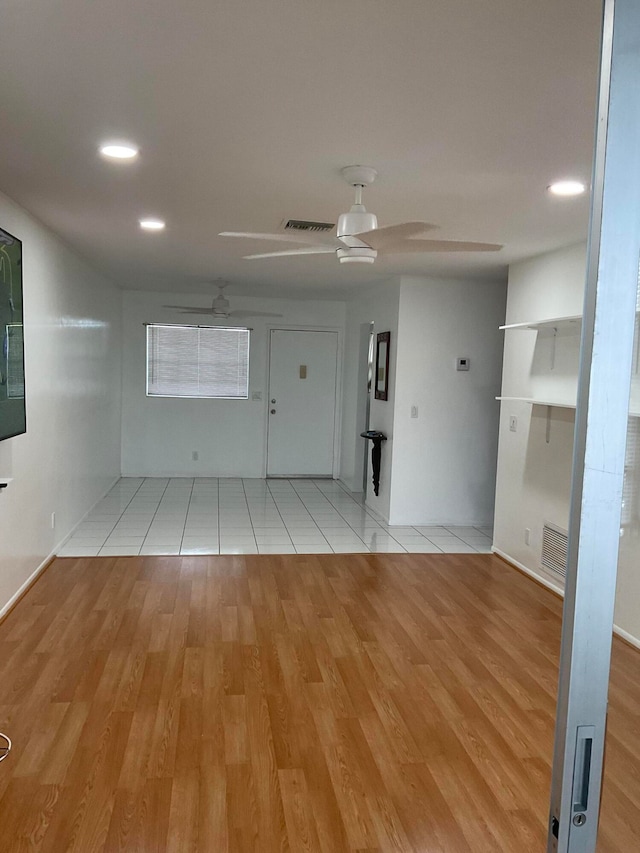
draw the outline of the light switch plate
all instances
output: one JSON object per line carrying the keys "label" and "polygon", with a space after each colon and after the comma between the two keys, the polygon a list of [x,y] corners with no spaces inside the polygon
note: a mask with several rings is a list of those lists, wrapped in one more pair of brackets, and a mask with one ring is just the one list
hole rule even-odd
{"label": "light switch plate", "polygon": [[467,357],[459,357],[456,361],[456,369],[459,371],[470,371],[470,359]]}

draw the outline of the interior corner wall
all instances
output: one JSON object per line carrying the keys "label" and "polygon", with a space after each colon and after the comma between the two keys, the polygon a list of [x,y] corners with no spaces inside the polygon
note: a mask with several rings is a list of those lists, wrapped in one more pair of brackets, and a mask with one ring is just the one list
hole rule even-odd
{"label": "interior corner wall", "polygon": [[[563,580],[541,566],[542,528],[545,522],[568,528],[575,419],[575,410],[531,405],[520,401],[504,401],[501,406],[495,518],[494,548],[548,585],[562,591]],[[507,323],[527,322],[582,314],[586,266],[586,244],[579,244],[512,265],[509,271]],[[640,425],[637,418],[631,418],[625,482],[625,500],[619,558],[615,616],[616,628],[635,644],[640,646],[640,574],[637,570],[640,554],[640,456],[634,451],[640,436]],[[557,340],[554,370],[543,377],[541,364],[545,343],[535,331],[506,331],[504,345],[503,396],[542,396],[543,380],[566,396],[569,380],[575,385],[579,355],[579,336],[575,333],[571,341]],[[518,418],[516,432],[510,431],[511,416]],[[525,530],[530,531],[528,545],[525,539]],[[569,355],[573,363],[569,376]]]}
{"label": "interior corner wall", "polygon": [[[120,474],[120,442],[121,304],[120,291],[75,255],[50,232],[9,199],[0,194],[0,226],[22,240],[27,434],[0,442],[0,474],[13,480],[0,496],[0,612],[5,609],[94,503],[98,501]],[[51,526],[55,512],[55,530]]]}
{"label": "interior corner wall", "polygon": [[[568,524],[575,413],[569,409],[540,407],[519,401],[503,401],[501,405],[494,532],[494,547],[501,553],[532,572],[546,583],[559,589],[562,580],[541,566],[542,529],[545,521],[566,529]],[[508,324],[582,314],[586,261],[586,245],[579,244],[511,265],[509,272],[506,319]],[[504,331],[504,346],[502,396],[532,396],[543,375],[535,349],[546,344],[535,330]],[[517,418],[515,432],[509,428],[511,417]],[[574,353],[574,381],[578,354]],[[563,380],[562,374],[554,379]]]}
{"label": "interior corner wall", "polygon": [[[498,329],[505,316],[506,283],[402,277],[400,289],[393,445],[390,523],[395,524],[420,525],[489,525],[493,516],[498,423],[498,405],[495,400],[500,388],[502,349],[501,334]],[[469,371],[457,371],[456,359],[460,357],[469,358]]]}
{"label": "interior corner wall", "polygon": [[366,428],[364,405],[366,398],[360,393],[366,380],[363,359],[367,356],[363,342],[369,323],[374,322],[374,336],[382,332],[390,331],[389,396],[388,401],[376,400],[372,393],[369,427],[384,432],[388,440],[383,443],[379,495],[375,496],[373,492],[370,457],[371,445],[367,441],[367,505],[386,521],[389,517],[391,477],[391,455],[393,444],[393,415],[395,392],[395,382],[394,378],[398,337],[398,310],[400,286],[399,278],[391,280],[365,289],[347,303],[343,390],[343,412],[340,478],[348,488],[354,491],[362,491],[364,469],[365,441],[359,434]]}
{"label": "interior corner wall", "polygon": [[[228,400],[155,398],[146,396],[146,346],[145,323],[176,323],[193,322],[193,317],[162,307],[167,304],[205,305],[212,297],[201,294],[125,291],[123,295],[123,390],[122,471],[125,476],[209,476],[257,478],[265,476],[267,427],[269,328],[336,328],[343,336],[345,304],[340,301],[274,299],[228,295],[233,308],[269,312],[282,315],[278,318],[255,316],[243,322],[251,326],[248,400]],[[251,399],[256,392],[262,396],[260,400]],[[193,451],[198,451],[198,460],[192,460]]]}

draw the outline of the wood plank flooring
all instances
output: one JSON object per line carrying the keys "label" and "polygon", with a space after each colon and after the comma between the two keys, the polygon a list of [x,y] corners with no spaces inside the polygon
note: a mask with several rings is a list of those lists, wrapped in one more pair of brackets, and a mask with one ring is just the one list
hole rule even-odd
{"label": "wood plank flooring", "polygon": [[[14,751],[0,766],[0,847],[1,851],[175,853],[275,851],[462,853],[527,853],[545,849],[561,605],[554,596],[491,555],[377,555],[93,558],[56,560],[0,626],[0,729],[13,737]],[[640,851],[640,653],[615,642],[606,778],[599,846],[601,853]]]}

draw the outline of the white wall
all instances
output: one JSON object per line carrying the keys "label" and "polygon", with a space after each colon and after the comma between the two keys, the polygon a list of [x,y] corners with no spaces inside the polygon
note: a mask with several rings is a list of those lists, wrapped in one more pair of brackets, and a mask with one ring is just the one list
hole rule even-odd
{"label": "white wall", "polygon": [[[4,607],[120,474],[120,406],[121,306],[120,293],[111,283],[95,273],[52,234],[10,200],[0,195],[0,226],[23,240],[23,255],[27,414],[27,434],[0,442],[0,475],[14,478],[0,498],[0,609]],[[56,530],[51,529],[50,518],[56,512]]]}
{"label": "white wall", "polygon": [[[498,327],[504,320],[506,292],[505,283],[425,279],[403,277],[400,292],[397,359],[395,375],[395,407],[390,520],[392,524],[442,524],[477,525],[490,524],[493,516],[498,420],[499,410],[495,398],[500,388],[502,341]],[[456,357],[470,358],[470,371],[456,371]],[[412,405],[418,408],[418,418],[411,418]]]}
{"label": "white wall", "polygon": [[[506,400],[501,407],[495,519],[494,547],[548,584],[561,590],[562,580],[540,566],[542,527],[547,520],[566,529],[568,525],[575,413],[572,409],[550,408]],[[587,246],[581,244],[512,265],[509,272],[507,324],[582,314]],[[552,341],[550,335],[533,331],[505,332],[503,390],[505,396],[535,396],[553,399],[575,395],[575,380],[579,356],[579,334],[566,332],[557,339],[554,369],[550,369]],[[637,454],[626,475],[627,504],[623,518],[623,534],[621,542],[615,619],[617,627],[633,641],[640,642],[640,574],[637,569],[640,561],[640,458]],[[509,417],[517,416],[517,432],[509,431]],[[525,544],[525,528],[531,531],[530,544]],[[637,418],[629,422],[637,430]]]}
{"label": "white wall", "polygon": [[[494,539],[494,547],[557,586],[560,579],[540,566],[543,523],[549,521],[566,529],[568,524],[574,421],[574,412],[567,409],[542,407],[514,401],[501,403]],[[509,271],[506,324],[516,323],[582,314],[587,247],[580,244],[512,265]],[[574,387],[578,360],[579,335],[564,336],[558,342],[561,369],[559,375],[550,370],[550,336],[534,331],[517,330],[504,332],[504,364],[502,390],[504,396],[539,396],[554,399],[575,395],[575,387],[570,388],[572,371]],[[517,431],[508,429],[511,415],[517,417]],[[529,544],[525,544],[525,528],[531,531]],[[547,432],[547,413],[552,417]]]}
{"label": "white wall", "polygon": [[341,462],[341,479],[351,490],[358,491],[362,490],[364,450],[363,445],[365,440],[359,437],[364,428],[361,391],[365,375],[362,370],[364,353],[361,346],[363,332],[370,322],[374,322],[374,335],[390,330],[389,397],[387,401],[376,400],[373,395],[371,399],[370,428],[384,432],[389,439],[383,443],[379,496],[374,496],[372,483],[370,458],[371,442],[367,442],[369,448],[367,504],[386,521],[389,517],[391,486],[391,456],[393,445],[393,416],[394,412],[396,349],[398,341],[398,311],[400,284],[398,278],[370,288],[348,302],[346,316],[344,390]]}
{"label": "white wall", "polygon": [[[251,325],[249,400],[168,399],[147,397],[145,386],[145,323],[156,322],[180,323],[193,322],[195,318],[161,307],[166,304],[205,305],[208,298],[203,295],[125,291],[123,301],[124,342],[123,353],[122,469],[124,476],[226,476],[261,477],[265,475],[266,453],[266,418],[268,382],[268,327],[288,328],[323,327],[344,330],[345,304],[337,301],[311,301],[240,297],[229,293],[232,309],[257,310],[283,314],[282,318],[248,318],[241,323]],[[252,392],[262,393],[262,401],[251,400]],[[198,451],[199,459],[192,461],[192,451]]]}

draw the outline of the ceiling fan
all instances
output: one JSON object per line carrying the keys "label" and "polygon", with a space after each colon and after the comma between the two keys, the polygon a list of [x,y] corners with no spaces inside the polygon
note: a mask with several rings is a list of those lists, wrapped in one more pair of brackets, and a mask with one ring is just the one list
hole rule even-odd
{"label": "ceiling fan", "polygon": [[438,227],[425,222],[407,222],[379,228],[376,215],[366,211],[362,201],[362,190],[375,180],[377,173],[373,167],[355,165],[342,168],[342,174],[346,182],[355,188],[355,202],[348,213],[341,214],[338,220],[336,237],[316,235],[312,233],[304,234],[221,232],[219,236],[233,237],[305,244],[304,248],[248,255],[245,259],[256,259],[277,257],[335,253],[341,263],[373,263],[379,254],[442,252],[488,252],[500,250],[503,246],[496,244],[461,241],[415,239],[419,235]]}
{"label": "ceiling fan", "polygon": [[206,308],[182,305],[164,305],[163,308],[177,309],[186,314],[195,314],[211,316],[215,319],[243,318],[260,316],[265,317],[282,317],[282,314],[252,310],[240,310],[230,311],[230,301],[224,296],[224,289],[228,286],[228,282],[217,283],[219,289],[219,293],[213,300],[211,308]]}

